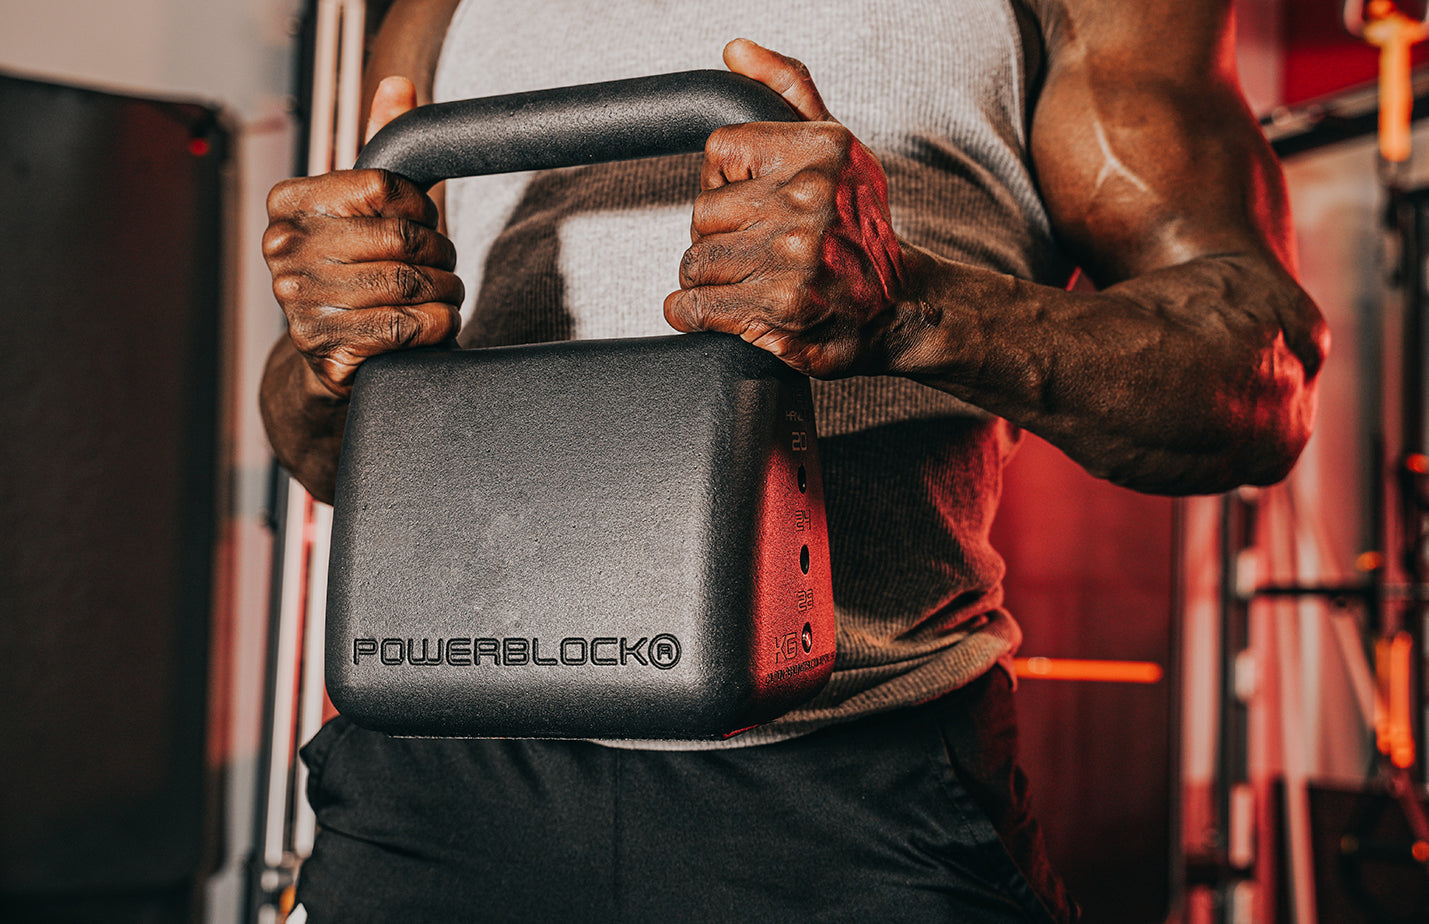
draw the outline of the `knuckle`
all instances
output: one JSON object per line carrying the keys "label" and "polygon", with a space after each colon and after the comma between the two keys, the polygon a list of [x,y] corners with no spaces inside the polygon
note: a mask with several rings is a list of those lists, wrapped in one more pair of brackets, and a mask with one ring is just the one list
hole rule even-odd
{"label": "knuckle", "polygon": [[696,328],[703,328],[707,322],[709,310],[709,296],[701,290],[695,289],[687,292],[684,302],[685,307],[684,316],[691,325]]}
{"label": "knuckle", "polygon": [[721,243],[713,243],[705,240],[691,246],[682,257],[680,270],[682,280],[692,285],[715,282],[729,282],[732,274],[731,266],[738,258],[738,252],[729,246]]}
{"label": "knuckle", "polygon": [[364,213],[377,215],[383,213],[400,194],[399,178],[388,170],[375,168],[351,171],[347,176],[351,199]]}
{"label": "knuckle", "polygon": [[696,198],[692,212],[692,228],[697,232],[708,228],[713,203],[708,193],[702,193]]}
{"label": "knuckle", "polygon": [[323,356],[333,349],[333,341],[327,328],[323,325],[311,323],[302,323],[294,322],[289,325],[288,335],[295,348],[303,355],[312,358]]}
{"label": "knuckle", "polygon": [[850,148],[854,142],[854,136],[848,128],[840,123],[834,122],[823,122],[810,125],[810,128],[823,143],[838,148]]}
{"label": "knuckle", "polygon": [[777,237],[772,245],[775,253],[784,263],[799,266],[812,266],[819,262],[822,245],[822,237],[814,231],[804,228],[796,228],[785,232]]}
{"label": "knuckle", "polygon": [[422,317],[403,305],[384,315],[385,329],[383,333],[383,339],[392,346],[399,349],[410,347],[419,340],[423,329]]}
{"label": "knuckle", "polygon": [[758,123],[727,124],[716,129],[710,134],[706,143],[706,154],[709,159],[717,163],[730,160],[736,160],[755,146],[760,129]]}
{"label": "knuckle", "polygon": [[427,281],[425,275],[419,270],[409,264],[402,263],[396,265],[391,274],[391,285],[393,293],[402,301],[409,302],[422,297],[427,289]]}
{"label": "knuckle", "polygon": [[698,245],[693,245],[685,251],[680,262],[680,277],[683,282],[693,284],[698,282],[703,276],[702,272],[704,264],[703,248]]}
{"label": "knuckle", "polygon": [[380,341],[384,350],[405,349],[417,346],[436,344],[454,335],[459,328],[459,313],[450,305],[424,305],[420,306],[397,306],[383,313],[378,320],[380,326],[373,334]]}
{"label": "knuckle", "polygon": [[296,202],[299,197],[298,192],[302,183],[302,179],[286,179],[277,183],[270,189],[266,202],[267,213],[271,219],[285,216],[296,211]]}
{"label": "knuckle", "polygon": [[667,314],[678,329],[695,330],[700,328],[703,315],[701,307],[703,303],[703,295],[699,289],[685,289],[673,295],[667,306]]}
{"label": "knuckle", "polygon": [[349,357],[324,357],[311,364],[316,374],[330,385],[342,389],[346,388],[353,376],[356,364]]}
{"label": "knuckle", "polygon": [[408,199],[411,189],[410,183],[398,174],[384,169],[371,170],[372,188],[371,192],[372,200],[379,209],[395,206],[399,207]]}
{"label": "knuckle", "polygon": [[301,273],[279,273],[273,277],[273,292],[276,299],[285,309],[302,301],[306,288],[306,279]]}
{"label": "knuckle", "polygon": [[262,252],[265,258],[270,260],[284,256],[296,249],[301,234],[295,223],[280,218],[272,221],[265,230],[262,240]]}
{"label": "knuckle", "polygon": [[821,171],[811,168],[804,168],[789,179],[784,186],[784,194],[793,205],[804,211],[812,211],[824,207],[834,198],[835,184],[831,177]]}
{"label": "knuckle", "polygon": [[812,141],[829,158],[842,161],[849,158],[857,142],[856,137],[842,124],[831,122],[806,125]]}
{"label": "knuckle", "polygon": [[732,145],[738,134],[740,126],[736,125],[725,125],[716,128],[708,137],[706,144],[707,150],[714,151],[725,151]]}
{"label": "knuckle", "polygon": [[421,253],[424,237],[421,233],[420,226],[411,221],[399,220],[393,229],[394,237],[393,245],[397,253],[409,258],[415,258]]}
{"label": "knuckle", "polygon": [[774,286],[768,294],[768,302],[772,313],[781,318],[790,327],[801,329],[806,307],[805,287],[791,282]]}

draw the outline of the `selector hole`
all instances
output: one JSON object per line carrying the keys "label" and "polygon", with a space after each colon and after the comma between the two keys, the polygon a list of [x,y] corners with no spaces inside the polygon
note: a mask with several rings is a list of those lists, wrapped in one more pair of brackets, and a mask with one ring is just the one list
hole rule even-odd
{"label": "selector hole", "polygon": [[797,471],[797,480],[798,488],[801,493],[805,493],[807,489],[807,472],[805,467],[801,465]]}
{"label": "selector hole", "polygon": [[799,559],[801,569],[804,574],[808,574],[810,567],[810,553],[807,544],[801,550]]}

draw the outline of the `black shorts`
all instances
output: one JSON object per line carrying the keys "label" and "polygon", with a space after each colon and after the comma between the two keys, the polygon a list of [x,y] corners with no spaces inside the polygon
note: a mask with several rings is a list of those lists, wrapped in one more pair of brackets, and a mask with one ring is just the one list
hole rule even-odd
{"label": "black shorts", "polygon": [[362,730],[339,718],[328,724],[302,752],[311,770],[309,793],[322,830],[299,875],[298,894],[311,922],[462,921],[727,921],[731,920],[1037,922],[1073,920],[1072,905],[1047,863],[1016,763],[1016,728],[1008,679],[996,669],[977,682],[928,705],[865,718],[776,744],[714,751],[630,751],[587,742],[397,739]]}

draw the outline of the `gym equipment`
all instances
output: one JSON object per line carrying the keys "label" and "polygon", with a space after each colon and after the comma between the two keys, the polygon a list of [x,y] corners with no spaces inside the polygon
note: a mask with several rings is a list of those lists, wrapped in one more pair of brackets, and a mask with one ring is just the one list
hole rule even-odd
{"label": "gym equipment", "polygon": [[[329,580],[326,668],[329,693],[341,712],[359,725],[401,736],[718,739],[776,716],[818,692],[832,669],[835,639],[827,539],[809,382],[771,355],[727,334],[702,333],[652,338],[554,343],[475,350],[413,350],[365,361],[355,381],[338,478]],[[357,166],[391,169],[425,188],[444,178],[557,167],[702,150],[709,133],[725,123],[795,119],[779,96],[755,81],[725,72],[701,71],[426,106],[398,117],[367,145]]]}

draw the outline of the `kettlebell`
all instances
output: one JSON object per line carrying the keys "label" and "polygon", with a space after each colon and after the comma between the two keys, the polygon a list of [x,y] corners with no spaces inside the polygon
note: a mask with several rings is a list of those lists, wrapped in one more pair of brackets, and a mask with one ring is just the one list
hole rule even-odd
{"label": "kettlebell", "polygon": [[[826,523],[809,380],[767,353],[727,334],[701,333],[634,339],[562,342],[468,350],[411,350],[380,355],[363,363],[355,379],[337,479],[328,588],[325,664],[329,694],[341,713],[360,726],[402,736],[630,739],[718,739],[770,720],[817,693],[833,668],[835,636]],[[396,118],[367,144],[356,165],[390,169],[425,189],[441,179],[696,152],[719,125],[796,118],[777,94],[753,80],[721,71],[699,71],[424,106]]]}

